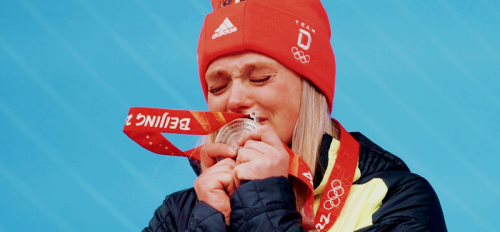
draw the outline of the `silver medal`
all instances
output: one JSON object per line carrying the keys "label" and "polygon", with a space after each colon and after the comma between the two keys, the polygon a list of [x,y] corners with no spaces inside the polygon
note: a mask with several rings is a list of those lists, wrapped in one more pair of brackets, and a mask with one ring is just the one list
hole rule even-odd
{"label": "silver medal", "polygon": [[[242,138],[244,134],[255,129],[260,126],[258,116],[251,112],[250,117],[253,119],[243,118],[235,119],[222,127],[219,131],[215,140],[215,142],[225,143],[231,146],[236,149],[240,149],[237,143],[241,137]],[[216,160],[220,161],[220,158]]]}

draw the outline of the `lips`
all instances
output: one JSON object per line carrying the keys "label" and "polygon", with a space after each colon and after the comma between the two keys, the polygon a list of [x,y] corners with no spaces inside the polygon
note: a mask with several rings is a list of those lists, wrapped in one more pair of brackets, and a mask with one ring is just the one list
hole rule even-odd
{"label": "lips", "polygon": [[249,117],[252,118],[253,118],[252,115],[254,115],[258,117],[258,120],[259,124],[263,125],[262,122],[267,121],[267,118],[261,116],[261,114],[257,112],[253,111],[249,111],[247,112],[242,112],[251,116]]}
{"label": "lips", "polygon": [[268,120],[265,118],[260,118],[259,116],[259,124],[264,125],[265,125],[265,124]]}

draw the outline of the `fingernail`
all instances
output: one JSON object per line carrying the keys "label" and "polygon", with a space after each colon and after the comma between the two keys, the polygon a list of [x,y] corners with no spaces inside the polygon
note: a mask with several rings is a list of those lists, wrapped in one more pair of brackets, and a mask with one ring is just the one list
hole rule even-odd
{"label": "fingernail", "polygon": [[232,148],[234,147],[229,147],[228,150],[229,154],[234,155],[236,155],[237,152],[236,149]]}

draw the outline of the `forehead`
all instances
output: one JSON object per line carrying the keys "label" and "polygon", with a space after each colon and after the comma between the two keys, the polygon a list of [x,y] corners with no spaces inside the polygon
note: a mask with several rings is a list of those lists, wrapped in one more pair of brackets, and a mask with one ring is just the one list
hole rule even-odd
{"label": "forehead", "polygon": [[228,54],[220,57],[211,62],[207,69],[205,76],[213,75],[215,73],[222,71],[236,70],[240,70],[252,68],[261,68],[259,67],[268,68],[274,68],[278,69],[284,67],[279,62],[274,59],[262,54],[256,52],[248,51],[243,51],[245,52],[240,52]]}

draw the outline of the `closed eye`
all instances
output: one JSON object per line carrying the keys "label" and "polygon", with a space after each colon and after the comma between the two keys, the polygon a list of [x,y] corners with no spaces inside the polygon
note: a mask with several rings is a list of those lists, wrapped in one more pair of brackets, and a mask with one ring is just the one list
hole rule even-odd
{"label": "closed eye", "polygon": [[219,92],[227,86],[221,86],[223,87],[210,88],[209,91],[211,94],[215,94]]}
{"label": "closed eye", "polygon": [[264,83],[268,81],[271,77],[272,76],[267,76],[264,78],[258,79],[254,79],[250,80],[251,82],[256,83]]}

